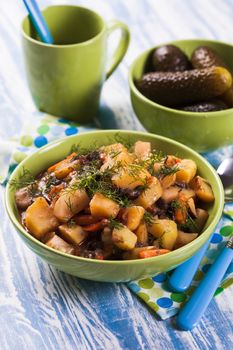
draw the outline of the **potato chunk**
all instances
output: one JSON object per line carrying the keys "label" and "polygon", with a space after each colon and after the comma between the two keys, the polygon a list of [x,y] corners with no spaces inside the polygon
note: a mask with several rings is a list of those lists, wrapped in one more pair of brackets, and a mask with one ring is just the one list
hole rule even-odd
{"label": "potato chunk", "polygon": [[25,215],[25,224],[30,233],[36,238],[40,240],[42,239],[45,234],[51,231],[53,231],[59,226],[59,222],[55,216],[54,217],[53,211],[50,207],[46,200],[42,197],[38,197],[27,209]]}
{"label": "potato chunk", "polygon": [[199,176],[197,176],[191,181],[190,185],[194,190],[197,196],[201,201],[209,203],[214,201],[215,198],[211,186],[206,180]]}
{"label": "potato chunk", "polygon": [[[148,225],[147,226],[148,232],[157,238],[159,238],[165,234],[166,232],[169,233],[175,233],[177,236],[177,227],[176,223],[172,220],[166,219],[156,219],[158,220],[154,220],[152,224]],[[168,247],[167,249],[169,249]]]}
{"label": "potato chunk", "polygon": [[123,144],[119,143],[114,143],[116,144],[106,145],[108,146],[104,146],[100,149],[106,154],[110,154],[113,153],[113,154],[117,152],[118,153],[123,152],[127,152],[127,149]]}
{"label": "potato chunk", "polygon": [[162,184],[163,189],[169,188],[171,186],[175,184],[176,180],[176,173],[174,173],[172,174],[161,177],[163,178],[159,181],[161,181],[161,186]]}
{"label": "potato chunk", "polygon": [[196,218],[195,223],[197,227],[198,232],[201,232],[204,227],[209,216],[208,212],[205,210],[200,208],[196,208]]}
{"label": "potato chunk", "polygon": [[95,217],[108,218],[115,218],[120,210],[120,206],[114,201],[113,200],[106,197],[100,193],[95,193],[95,194],[91,200],[90,205],[90,207],[91,215]]}
{"label": "potato chunk", "polygon": [[55,235],[46,242],[46,245],[52,248],[60,251],[64,253],[71,254],[75,253],[74,252],[74,247],[66,242],[61,238],[55,234]]}
{"label": "potato chunk", "polygon": [[172,250],[175,244],[177,237],[177,227],[176,223],[172,220],[164,219],[159,219],[154,221],[152,225],[148,225],[148,232],[155,236],[156,238],[160,238],[160,242],[161,246],[165,249]]}
{"label": "potato chunk", "polygon": [[150,142],[136,141],[134,145],[134,152],[136,156],[140,159],[144,160],[148,158],[151,151],[151,144]]}
{"label": "potato chunk", "polygon": [[179,169],[176,173],[176,181],[179,182],[189,183],[194,177],[196,175],[197,167],[196,163],[192,160],[190,159],[182,159],[178,164]]}
{"label": "potato chunk", "polygon": [[159,180],[155,177],[151,177],[149,181],[148,182],[148,186],[139,196],[134,202],[137,205],[141,206],[146,209],[156,202],[162,195],[163,191]]}
{"label": "potato chunk", "polygon": [[164,189],[161,198],[165,203],[170,203],[174,200],[177,199],[180,191],[180,188],[176,186],[171,186],[171,187]]}
{"label": "potato chunk", "polygon": [[177,239],[177,229],[175,232],[175,230],[170,232],[166,231],[160,239],[161,244],[162,248],[169,250],[173,250],[175,244]]}
{"label": "potato chunk", "polygon": [[137,242],[141,244],[146,245],[148,242],[148,233],[147,228],[145,223],[140,223],[135,232],[135,233],[137,237]]}
{"label": "potato chunk", "polygon": [[116,153],[113,152],[105,156],[104,164],[101,166],[100,171],[102,172],[109,168],[112,168],[115,164],[120,163],[123,165],[129,164],[134,162],[135,157],[131,154],[126,151],[122,151],[118,153],[118,151],[114,152]]}
{"label": "potato chunk", "polygon": [[60,195],[54,206],[54,215],[62,222],[66,222],[70,220],[74,215],[81,211],[88,206],[90,200],[85,190],[78,189],[76,190],[72,190],[66,189],[65,191],[61,191]]}
{"label": "potato chunk", "polygon": [[176,240],[174,248],[176,249],[181,247],[184,246],[192,241],[197,238],[198,234],[199,233],[186,233],[182,231],[178,231],[177,240]]}
{"label": "potato chunk", "polygon": [[64,224],[59,226],[59,229],[61,237],[67,242],[71,244],[79,244],[87,238],[88,234],[86,231],[84,231],[82,227],[78,225],[66,224]]}
{"label": "potato chunk", "polygon": [[112,234],[112,240],[115,245],[119,248],[123,250],[130,250],[134,248],[136,244],[137,240],[137,236],[125,226],[123,226],[119,228],[114,228]]}
{"label": "potato chunk", "polygon": [[126,222],[126,226],[127,226],[129,230],[134,231],[139,225],[144,216],[145,210],[143,207],[139,206],[132,206],[125,209],[124,208],[123,218]]}
{"label": "potato chunk", "polygon": [[126,188],[132,190],[139,186],[140,186],[144,185],[147,180],[151,177],[150,173],[145,169],[138,169],[132,165],[133,166],[126,167],[128,168],[125,167],[119,171],[120,172],[112,176],[112,183],[119,188],[125,189]]}

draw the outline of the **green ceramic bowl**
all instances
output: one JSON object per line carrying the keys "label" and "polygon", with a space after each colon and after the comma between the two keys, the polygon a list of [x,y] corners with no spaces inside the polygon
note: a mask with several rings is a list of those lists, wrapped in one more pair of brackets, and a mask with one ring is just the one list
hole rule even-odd
{"label": "green ceramic bowl", "polygon": [[[150,132],[162,135],[179,141],[200,152],[209,150],[233,143],[233,108],[221,111],[203,113],[186,112],[166,107],[156,103],[143,96],[136,87],[134,82],[142,77],[151,54],[155,47],[142,53],[133,63],[130,69],[129,76],[129,83],[133,108],[140,121],[146,129]],[[197,39],[170,42],[169,44],[173,44],[180,48],[190,57],[194,49],[201,45],[206,45],[216,50],[233,72],[233,45],[217,41]]]}
{"label": "green ceramic bowl", "polygon": [[87,147],[94,142],[99,146],[116,142],[116,131],[119,138],[132,141],[139,140],[150,141],[153,147],[168,153],[176,154],[181,157],[191,158],[197,163],[200,175],[209,180],[212,186],[216,199],[212,207],[209,212],[209,218],[204,231],[198,238],[186,246],[165,255],[158,257],[150,258],[143,260],[119,261],[104,261],[88,259],[65,254],[48,247],[31,236],[23,227],[20,222],[18,212],[14,200],[14,191],[8,183],[6,190],[6,206],[9,217],[16,229],[19,235],[28,247],[44,260],[53,266],[60,270],[79,277],[91,280],[110,282],[117,282],[133,280],[145,276],[151,276],[163,271],[170,270],[190,257],[201,248],[209,238],[221,216],[224,196],[222,186],[219,178],[215,171],[202,157],[192,150],[181,144],[163,137],[151,134],[129,131],[122,131],[110,130],[108,131],[98,131],[74,136],[57,141],[46,146],[40,149],[35,153],[24,160],[16,169],[11,176],[11,180],[18,178],[24,168],[29,170],[35,175],[45,169],[50,165],[64,158],[70,151],[72,145],[78,143],[85,147]]}

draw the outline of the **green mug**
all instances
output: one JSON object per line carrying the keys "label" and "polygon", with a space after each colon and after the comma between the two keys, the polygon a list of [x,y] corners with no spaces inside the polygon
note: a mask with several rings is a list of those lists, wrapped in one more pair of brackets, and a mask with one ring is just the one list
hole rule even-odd
{"label": "green mug", "polygon": [[[123,58],[127,50],[130,38],[128,27],[125,24],[118,21],[112,21],[106,24],[101,16],[89,9],[83,7],[66,5],[64,6],[53,6],[46,8],[43,12],[44,17],[50,29],[55,44],[51,45],[42,43],[38,37],[27,15],[22,24],[23,40],[23,49],[26,66],[26,71],[30,90],[34,101],[39,110],[58,116],[67,118],[82,123],[88,123],[95,117],[98,108],[101,90],[104,81],[111,75]],[[107,60],[107,40],[110,34],[117,29],[121,29],[121,34],[119,42],[108,64]]]}

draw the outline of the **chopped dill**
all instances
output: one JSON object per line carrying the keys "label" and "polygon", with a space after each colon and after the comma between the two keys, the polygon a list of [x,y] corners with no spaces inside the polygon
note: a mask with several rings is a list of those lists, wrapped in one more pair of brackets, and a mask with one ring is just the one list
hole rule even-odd
{"label": "chopped dill", "polygon": [[110,229],[121,229],[124,225],[118,220],[111,218],[109,220],[109,225]]}
{"label": "chopped dill", "polygon": [[171,208],[174,209],[180,209],[181,207],[181,206],[178,200],[173,200],[171,203]]}
{"label": "chopped dill", "polygon": [[69,196],[67,200],[65,200],[65,202],[66,204],[71,213],[73,213],[72,202],[71,204],[71,199]]}
{"label": "chopped dill", "polygon": [[70,219],[72,220],[68,221],[67,226],[70,227],[76,226],[76,223],[74,219]]}
{"label": "chopped dill", "polygon": [[163,177],[174,174],[180,170],[178,166],[177,165],[173,166],[171,166],[163,165],[159,170],[158,175],[161,176],[165,176]]}
{"label": "chopped dill", "polygon": [[154,171],[154,164],[160,162],[165,159],[165,156],[163,152],[162,151],[158,151],[154,149],[155,150],[152,150],[149,156],[144,162],[145,162],[145,167],[146,165],[148,169],[152,174]]}
{"label": "chopped dill", "polygon": [[152,225],[153,224],[155,220],[153,216],[150,212],[146,211],[145,210],[144,217],[144,222],[149,225]]}
{"label": "chopped dill", "polygon": [[44,192],[46,193],[50,191],[51,186],[56,186],[58,181],[56,177],[54,176],[50,176],[45,184]]}
{"label": "chopped dill", "polygon": [[180,229],[184,231],[185,232],[194,232],[198,231],[198,227],[195,221],[190,215],[191,214],[188,214],[185,224],[180,225]]}
{"label": "chopped dill", "polygon": [[119,189],[112,184],[111,179],[114,169],[108,169],[102,173],[98,168],[96,168],[95,164],[91,164],[84,167],[77,172],[77,178],[76,176],[77,181],[68,187],[66,191],[74,191],[78,189],[85,189],[90,197],[91,197],[98,192],[102,194],[108,198],[113,200],[117,202],[121,207],[128,207],[131,203],[130,199],[125,195],[123,195]]}
{"label": "chopped dill", "polygon": [[[187,218],[185,223],[179,225],[179,228],[185,232],[194,232],[199,229],[198,228],[197,225],[195,221],[191,216],[187,210]],[[179,202],[178,200],[173,200],[171,203],[171,208],[174,210],[178,209],[182,209],[182,207]]]}
{"label": "chopped dill", "polygon": [[23,167],[22,172],[19,176],[18,179],[14,179],[10,181],[9,185],[15,189],[15,190],[32,185],[34,184],[36,180],[35,179],[31,172]]}
{"label": "chopped dill", "polygon": [[70,154],[75,152],[76,153],[79,155],[85,155],[93,151],[94,151],[99,148],[96,141],[93,141],[90,147],[82,147],[80,143],[74,144],[72,145],[70,150]]}
{"label": "chopped dill", "polygon": [[[128,150],[131,150],[134,143],[135,142],[131,139],[127,135],[125,136],[119,133],[116,133],[114,136],[114,140],[118,143],[120,143],[124,145]],[[111,138],[111,144],[113,140]]]}
{"label": "chopped dill", "polygon": [[109,153],[110,157],[113,158],[117,157],[122,151],[120,150],[111,150]]}

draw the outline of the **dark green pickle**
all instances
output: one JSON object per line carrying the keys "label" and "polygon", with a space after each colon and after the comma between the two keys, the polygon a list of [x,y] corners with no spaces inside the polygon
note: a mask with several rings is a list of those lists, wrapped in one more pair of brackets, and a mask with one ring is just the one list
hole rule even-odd
{"label": "dark green pickle", "polygon": [[215,50],[207,46],[200,46],[194,50],[191,57],[191,61],[193,66],[193,68],[198,69],[207,68],[215,66],[218,66],[223,67],[227,69],[227,66]]}
{"label": "dark green pickle", "polygon": [[224,67],[210,67],[212,68],[198,69],[181,72],[154,72],[145,74],[140,81],[136,82],[137,87],[142,94],[153,101],[166,106],[184,106],[193,103],[212,99],[224,93],[232,85],[232,78],[230,73]]}
{"label": "dark green pickle", "polygon": [[173,45],[164,45],[154,50],[153,54],[152,55],[152,66],[154,70],[155,71],[172,72],[183,71],[191,69],[191,63],[186,55],[177,47]]}
{"label": "dark green pickle", "polygon": [[219,100],[213,100],[211,101],[201,102],[192,104],[185,106],[179,108],[180,110],[192,112],[210,112],[224,110],[228,108],[228,107],[223,101]]}
{"label": "dark green pickle", "polygon": [[[228,69],[227,65],[226,64],[218,54],[215,50],[207,46],[201,46],[194,50],[194,51],[191,58],[191,61],[194,68],[199,69],[211,67],[216,66],[220,66],[225,68]],[[221,98],[228,106],[229,107],[233,107],[233,87],[231,86],[221,97]]]}

